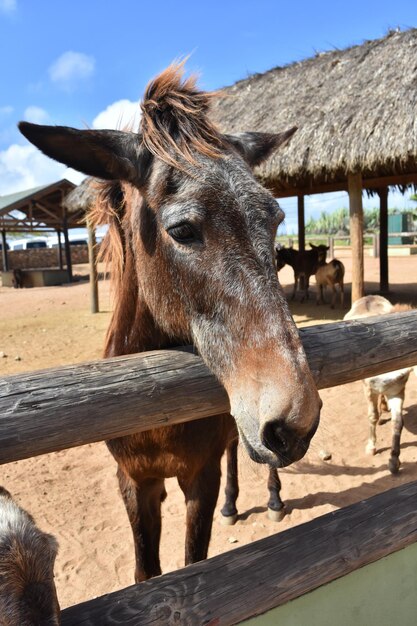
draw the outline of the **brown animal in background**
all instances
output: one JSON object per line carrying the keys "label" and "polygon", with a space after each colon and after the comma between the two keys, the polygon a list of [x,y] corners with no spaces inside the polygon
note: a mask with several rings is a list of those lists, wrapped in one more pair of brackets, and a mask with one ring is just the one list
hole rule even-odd
{"label": "brown animal in background", "polygon": [[[370,424],[370,434],[366,449],[367,454],[376,454],[376,426],[380,421],[380,411],[389,409],[391,413],[393,435],[389,463],[389,471],[394,474],[398,472],[400,465],[400,442],[403,425],[402,414],[406,383],[413,368],[409,367],[368,378],[363,381],[365,394],[368,404],[368,417]],[[369,295],[361,298],[355,302],[350,310],[345,316],[345,320],[362,318],[377,315],[412,310],[411,305],[392,305],[387,299],[377,295]]]}
{"label": "brown animal in background", "polygon": [[20,269],[14,269],[12,272],[12,283],[14,288],[23,288],[24,276],[24,272]]}
{"label": "brown animal in background", "polygon": [[55,588],[53,570],[58,547],[54,537],[39,530],[31,516],[16,504],[7,490],[0,486],[0,626],[58,626],[60,622],[60,611]]}
{"label": "brown animal in background", "polygon": [[300,285],[304,292],[301,302],[305,299],[309,299],[309,279],[317,270],[320,265],[326,262],[327,251],[329,247],[322,244],[316,246],[310,243],[312,249],[301,252],[292,248],[286,248],[283,246],[276,249],[276,263],[278,272],[287,264],[293,268],[294,274],[294,284],[292,300],[295,299],[297,289]]}
{"label": "brown animal in background", "polygon": [[[256,181],[250,168],[259,164],[294,133],[295,129],[280,134],[248,133],[222,136],[207,117],[212,95],[199,91],[192,78],[182,81],[183,66],[172,65],[148,85],[142,109],[140,133],[103,130],[79,130],[20,123],[22,133],[50,156],[90,175],[111,181],[103,187],[95,221],[110,224],[106,242],[115,281],[116,306],[107,336],[105,352],[106,357],[193,343],[207,365],[223,384],[229,396],[232,414],[245,447],[253,460],[282,468],[303,456],[317,427],[321,403],[297,331],[277,279],[273,257],[273,243],[276,229],[283,215],[272,195]],[[107,443],[118,464],[119,483],[133,532],[136,556],[136,582],[160,574],[159,546],[161,527],[161,503],[166,495],[164,479],[175,475],[185,496],[187,511],[185,564],[206,558],[220,482],[220,461],[226,446],[237,436],[231,415],[222,415],[121,437]]]}
{"label": "brown animal in background", "polygon": [[334,309],[337,295],[336,285],[339,285],[340,291],[340,299],[341,309],[344,305],[344,279],[345,269],[343,263],[337,259],[333,259],[328,263],[324,263],[319,266],[316,272],[315,277],[318,290],[316,302],[318,304],[324,304],[324,290],[326,286],[331,287],[332,293],[331,308]]}

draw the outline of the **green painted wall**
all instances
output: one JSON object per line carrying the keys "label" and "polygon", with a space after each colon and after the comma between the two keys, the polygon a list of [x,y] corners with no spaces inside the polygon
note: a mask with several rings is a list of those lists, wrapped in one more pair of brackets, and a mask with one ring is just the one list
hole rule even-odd
{"label": "green painted wall", "polygon": [[274,609],[263,615],[240,623],[252,626],[417,626],[417,543],[366,566],[283,605]]}

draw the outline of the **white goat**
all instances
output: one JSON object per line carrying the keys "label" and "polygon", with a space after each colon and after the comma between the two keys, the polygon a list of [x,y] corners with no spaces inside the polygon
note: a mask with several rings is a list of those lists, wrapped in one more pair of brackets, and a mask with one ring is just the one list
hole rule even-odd
{"label": "white goat", "polygon": [[60,626],[60,611],[55,587],[53,570],[58,547],[55,538],[39,530],[31,516],[15,503],[7,490],[0,486],[0,626]]}
{"label": "white goat", "polygon": [[[409,367],[368,378],[363,381],[365,394],[368,404],[368,418],[370,422],[370,432],[366,450],[368,454],[376,454],[376,426],[380,419],[380,411],[389,409],[391,413],[393,434],[389,465],[389,469],[393,474],[398,472],[400,464],[399,456],[400,452],[400,441],[403,424],[402,412],[405,393],[405,387],[411,372],[413,368]],[[376,315],[411,310],[411,305],[393,305],[386,299],[381,296],[372,295],[363,297],[356,301],[344,318],[345,320],[361,318]]]}
{"label": "white goat", "polygon": [[318,288],[316,303],[319,304],[324,304],[324,290],[326,286],[330,286],[333,292],[332,294],[331,307],[334,310],[337,294],[336,285],[339,285],[340,291],[340,300],[341,306],[343,309],[344,301],[344,279],[345,269],[343,264],[339,259],[334,259],[327,263],[325,262],[319,266],[315,274],[316,283]]}

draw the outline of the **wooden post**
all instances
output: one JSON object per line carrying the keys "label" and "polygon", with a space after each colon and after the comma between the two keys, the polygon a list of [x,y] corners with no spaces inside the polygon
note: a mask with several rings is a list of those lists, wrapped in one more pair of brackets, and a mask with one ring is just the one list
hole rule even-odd
{"label": "wooden post", "polygon": [[95,314],[99,312],[98,282],[95,250],[96,246],[95,230],[88,220],[87,222],[88,234],[88,246],[89,264],[90,286],[90,299],[91,313]]}
{"label": "wooden post", "polygon": [[373,254],[374,258],[380,258],[380,254],[379,250],[380,250],[379,240],[379,236],[377,233],[373,233],[372,236]]}
{"label": "wooden post", "polygon": [[8,265],[7,243],[6,238],[6,232],[3,230],[1,231],[2,249],[2,250],[3,272],[7,272],[9,268]]}
{"label": "wooden post", "polygon": [[388,261],[388,188],[386,187],[378,189],[380,201],[380,230],[379,243],[380,265],[380,291],[386,294],[389,290]]}
{"label": "wooden post", "polygon": [[329,245],[328,257],[329,259],[333,259],[334,257],[334,238],[333,236],[329,236],[328,239],[328,247]]}
{"label": "wooden post", "polygon": [[352,292],[351,299],[352,303],[364,296],[364,264],[363,241],[363,216],[362,193],[362,177],[360,172],[348,175],[348,187],[350,215],[350,232],[352,256]]}
{"label": "wooden post", "polygon": [[69,278],[69,282],[72,282],[73,277],[72,273],[72,269],[71,252],[68,234],[68,229],[67,225],[68,221],[67,215],[67,211],[68,210],[64,209],[63,225],[63,229],[65,249],[65,253],[67,269]]}
{"label": "wooden post", "polygon": [[58,257],[59,267],[61,271],[63,268],[63,261],[62,248],[61,235],[61,231],[60,229],[56,229],[58,241]]}
{"label": "wooden post", "polygon": [[299,194],[298,197],[298,247],[299,251],[305,251],[305,218],[304,199],[304,195]]}

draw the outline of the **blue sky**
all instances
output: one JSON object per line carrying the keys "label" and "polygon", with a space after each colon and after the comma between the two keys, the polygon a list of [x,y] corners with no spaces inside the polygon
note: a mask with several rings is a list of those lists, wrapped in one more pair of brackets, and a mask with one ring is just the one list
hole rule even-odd
{"label": "blue sky", "polygon": [[[130,0],[104,1],[0,0],[0,195],[54,181],[65,175],[77,183],[81,177],[41,155],[19,135],[15,124],[21,119],[42,123],[61,124],[79,127],[110,127],[132,118],[138,109],[137,104],[148,81],[174,59],[192,53],[186,67],[201,74],[200,86],[209,90],[227,85],[250,74],[306,58],[318,52],[352,45],[383,36],[391,28],[417,27],[417,4],[415,0],[338,2],[334,0],[311,1],[230,0],[203,2],[185,0],[150,2]],[[330,196],[312,196],[306,200],[306,216],[347,204],[347,195],[341,193]],[[293,231],[295,200],[285,200],[280,203],[287,211],[287,230]],[[407,206],[407,199],[390,193],[390,205]]]}

